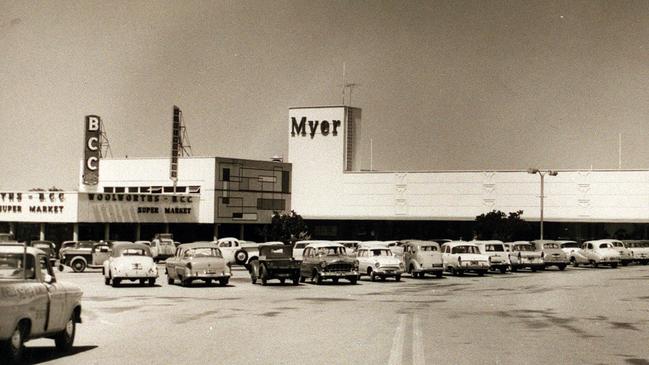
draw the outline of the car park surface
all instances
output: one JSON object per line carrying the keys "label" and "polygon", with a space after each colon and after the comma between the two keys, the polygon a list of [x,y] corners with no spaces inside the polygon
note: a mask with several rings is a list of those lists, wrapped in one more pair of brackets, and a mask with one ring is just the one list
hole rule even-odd
{"label": "car park surface", "polygon": [[[271,283],[265,287],[251,284],[248,272],[236,266],[229,286],[217,289],[204,285],[185,287],[160,283],[153,288],[132,286],[117,290],[104,286],[99,269],[74,274],[69,267],[57,276],[59,280],[76,284],[83,289],[84,323],[78,330],[72,355],[63,356],[52,348],[51,340],[40,339],[27,342],[27,355],[33,363],[63,364],[161,363],[201,364],[215,362],[233,364],[366,364],[435,364],[441,359],[454,364],[499,363],[547,363],[614,364],[646,364],[649,360],[646,334],[649,330],[649,308],[645,305],[649,294],[649,266],[634,265],[614,270],[569,267],[563,272],[489,274],[482,278],[445,276],[441,279],[405,280],[374,283],[366,277],[356,285],[315,285],[308,283],[296,286]],[[250,328],[272,328],[272,336],[255,336],[253,345],[250,336]],[[516,348],[502,345],[516,342]]]}

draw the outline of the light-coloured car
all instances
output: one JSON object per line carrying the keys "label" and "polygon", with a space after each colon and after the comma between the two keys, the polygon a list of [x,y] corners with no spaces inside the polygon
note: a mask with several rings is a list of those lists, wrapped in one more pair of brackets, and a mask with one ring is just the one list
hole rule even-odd
{"label": "light-coloured car", "polygon": [[157,266],[152,258],[150,248],[144,244],[137,244],[129,242],[119,242],[113,244],[111,255],[108,260],[104,261],[103,273],[106,285],[119,286],[124,280],[128,280],[132,282],[139,281],[143,286],[146,282],[150,286],[154,286],[158,275],[158,271]]}
{"label": "light-coloured car", "polygon": [[221,286],[227,285],[231,276],[231,271],[229,266],[223,257],[220,250],[215,242],[196,242],[179,245],[174,255],[165,261],[165,268],[168,284],[173,284],[177,279],[184,286],[190,285],[192,281],[201,280],[210,285],[214,281],[218,281]]}
{"label": "light-coloured car", "polygon": [[649,241],[643,240],[626,240],[625,243],[631,252],[634,258],[635,262],[639,263],[646,266],[649,262]]}
{"label": "light-coloured car", "polygon": [[509,258],[508,252],[506,252],[505,247],[502,241],[496,240],[475,240],[469,242],[478,246],[482,254],[489,256],[490,270],[497,270],[501,272],[501,273],[505,273],[510,266]]}
{"label": "light-coloured car", "polygon": [[543,259],[545,268],[552,266],[556,266],[559,270],[563,271],[569,263],[569,260],[567,256],[560,246],[556,241],[548,240],[536,240],[531,242],[535,245],[536,249],[543,252]]}
{"label": "light-coloured car", "polygon": [[439,244],[432,241],[426,241],[410,240],[403,244],[404,251],[403,256],[403,260],[406,272],[410,273],[413,278],[423,278],[427,274],[432,274],[439,278],[442,276],[444,268]]}
{"label": "light-coloured car", "polygon": [[23,363],[24,342],[31,339],[42,338],[54,339],[57,350],[67,352],[72,349],[76,331],[76,324],[81,322],[81,298],[83,293],[79,287],[57,281],[48,256],[42,251],[34,248],[15,245],[0,245],[0,363]]}
{"label": "light-coloured car", "polygon": [[516,241],[506,243],[504,244],[510,247],[509,257],[508,258],[510,262],[511,271],[515,272],[520,269],[525,268],[530,268],[530,270],[534,272],[544,268],[545,264],[543,258],[544,255],[542,251],[537,251],[534,245],[527,241]]}
{"label": "light-coloured car", "polygon": [[489,261],[489,256],[481,253],[479,247],[473,243],[462,241],[452,241],[442,244],[442,257],[444,269],[452,274],[460,276],[467,272],[474,272],[481,276],[482,276],[488,271],[490,266]]}
{"label": "light-coloured car", "polygon": [[292,256],[293,255],[294,260],[302,260],[303,258],[303,253],[306,247],[310,244],[326,243],[330,243],[333,241],[319,240],[301,240],[303,241],[298,241],[294,243]]}
{"label": "light-coloured car", "polygon": [[151,246],[151,241],[143,240],[139,240],[134,242],[135,243],[139,243],[144,244],[148,246]]}
{"label": "light-coloured car", "polygon": [[152,239],[149,246],[151,251],[151,255],[154,261],[156,262],[165,260],[169,257],[173,256],[176,250],[176,246],[173,239],[173,235],[169,233],[161,233],[155,235],[154,239]]}
{"label": "light-coloured car", "polygon": [[359,270],[360,275],[366,275],[370,276],[371,280],[375,281],[378,276],[381,280],[385,280],[386,277],[394,277],[396,281],[399,281],[404,270],[404,263],[398,257],[394,256],[391,250],[384,245],[375,245],[373,246],[364,246],[358,249],[356,257],[358,262]]}
{"label": "light-coloured car", "polygon": [[610,239],[605,241],[609,241],[613,245],[620,255],[620,263],[622,266],[626,266],[634,261],[633,251],[628,249],[625,243],[619,240]]}
{"label": "light-coloured car", "polygon": [[361,242],[362,241],[352,240],[338,240],[334,242],[341,243],[344,247],[345,245],[347,255],[351,256],[355,256],[358,249]]}
{"label": "light-coloured car", "polygon": [[609,240],[595,240],[593,241],[587,241],[583,243],[577,255],[573,254],[575,261],[572,263],[576,266],[583,264],[589,264],[596,268],[600,265],[607,265],[616,269],[620,261],[620,254],[615,248]]}
{"label": "light-coloured car", "polygon": [[311,281],[321,285],[324,279],[330,279],[336,284],[340,278],[348,280],[351,284],[356,284],[359,278],[358,265],[358,261],[351,257],[347,256],[346,251],[344,246],[338,243],[330,241],[318,241],[320,242],[309,243],[304,249],[302,261],[300,267],[300,281],[304,282],[307,278],[311,278]]}

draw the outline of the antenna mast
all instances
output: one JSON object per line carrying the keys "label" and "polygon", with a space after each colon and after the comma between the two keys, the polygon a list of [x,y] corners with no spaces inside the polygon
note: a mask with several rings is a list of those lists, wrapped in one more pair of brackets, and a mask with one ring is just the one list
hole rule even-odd
{"label": "antenna mast", "polygon": [[101,158],[108,156],[112,158],[112,152],[107,134],[103,120],[104,119],[100,119],[100,151],[99,153]]}
{"label": "antenna mast", "polygon": [[349,88],[349,103],[351,106],[352,91],[354,87],[360,86],[360,84],[354,83],[348,83],[346,80],[346,64],[347,63],[343,62],[342,82],[342,103],[343,105],[347,105],[345,101],[346,97],[346,89]]}
{"label": "antenna mast", "polygon": [[180,113],[180,121],[181,137],[179,143],[179,148],[181,157],[191,157],[193,153],[192,152],[191,145],[190,143],[186,125],[184,123],[184,119],[181,110]]}

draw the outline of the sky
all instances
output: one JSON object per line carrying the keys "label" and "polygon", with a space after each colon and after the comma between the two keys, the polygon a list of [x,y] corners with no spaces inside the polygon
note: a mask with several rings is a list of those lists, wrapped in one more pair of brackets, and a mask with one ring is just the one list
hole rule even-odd
{"label": "sky", "polygon": [[558,169],[617,169],[621,134],[622,169],[649,169],[649,1],[110,1],[0,1],[0,190],[57,187],[76,190],[83,151],[84,115],[101,115],[114,157],[169,157],[173,104],[181,107],[194,156],[232,157],[268,160],[272,155],[288,156],[288,108],[299,106],[340,105],[343,62],[347,81],[358,84],[347,104],[362,108],[361,168],[369,168],[370,139],[374,170],[510,170],[534,167]]}

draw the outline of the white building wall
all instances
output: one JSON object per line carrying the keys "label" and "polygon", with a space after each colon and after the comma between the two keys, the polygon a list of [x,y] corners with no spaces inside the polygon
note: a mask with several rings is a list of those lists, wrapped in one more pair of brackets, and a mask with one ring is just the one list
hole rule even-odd
{"label": "white building wall", "polygon": [[[536,220],[540,219],[540,177],[523,171],[475,172],[343,172],[344,133],[324,135],[316,131],[311,138],[309,126],[306,126],[306,135],[291,135],[293,127],[292,119],[315,121],[340,119],[343,124],[337,131],[344,131],[345,107],[326,107],[322,108],[291,108],[289,114],[289,160],[293,165],[293,209],[307,219],[386,219],[409,220],[473,220],[476,216],[495,209],[507,212],[523,210],[525,220]],[[649,171],[616,170],[612,171],[560,171],[558,176],[545,176],[544,219],[548,221],[597,222],[649,222]]]}
{"label": "white building wall", "polygon": [[[95,186],[84,186],[80,178],[80,192],[103,192],[104,187],[127,186],[174,186],[169,176],[170,158],[152,158],[150,159],[101,159],[99,166],[99,183]],[[179,159],[177,186],[201,186],[199,209],[199,223],[214,223],[215,158],[203,157]]]}

